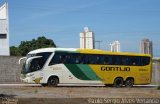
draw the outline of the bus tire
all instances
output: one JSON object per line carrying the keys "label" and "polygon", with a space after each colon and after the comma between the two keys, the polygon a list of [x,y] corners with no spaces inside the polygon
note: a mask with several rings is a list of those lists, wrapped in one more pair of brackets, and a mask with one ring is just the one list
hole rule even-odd
{"label": "bus tire", "polygon": [[48,87],[56,87],[57,86],[59,82],[58,77],[51,77],[49,78],[47,83]]}
{"label": "bus tire", "polygon": [[125,87],[133,87],[134,83],[134,79],[132,78],[127,78],[125,82]]}
{"label": "bus tire", "polygon": [[118,79],[117,77],[114,81],[114,87],[119,88],[123,86],[123,78],[118,77]]}

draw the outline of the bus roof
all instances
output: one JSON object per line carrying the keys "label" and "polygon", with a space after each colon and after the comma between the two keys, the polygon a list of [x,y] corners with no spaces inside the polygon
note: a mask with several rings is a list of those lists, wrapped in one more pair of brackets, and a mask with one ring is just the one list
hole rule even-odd
{"label": "bus roof", "polygon": [[37,49],[29,52],[28,54],[34,54],[42,52],[49,52],[62,51],[76,51],[78,49],[74,48],[39,48],[41,49]]}
{"label": "bus roof", "polygon": [[80,53],[86,53],[90,54],[88,53],[95,54],[106,54],[119,55],[130,55],[133,56],[131,55],[135,56],[133,55],[138,56],[152,56],[149,54],[136,53],[130,52],[114,52],[102,50],[94,49],[79,49]]}
{"label": "bus roof", "polygon": [[42,49],[37,49],[30,52],[27,54],[34,54],[42,52],[53,52],[57,51],[72,52],[82,53],[93,54],[104,54],[119,55],[126,55],[135,56],[133,55],[138,56],[150,56],[151,58],[151,55],[149,54],[133,53],[131,52],[114,52],[102,50],[96,49],[85,49],[71,48],[40,48]]}

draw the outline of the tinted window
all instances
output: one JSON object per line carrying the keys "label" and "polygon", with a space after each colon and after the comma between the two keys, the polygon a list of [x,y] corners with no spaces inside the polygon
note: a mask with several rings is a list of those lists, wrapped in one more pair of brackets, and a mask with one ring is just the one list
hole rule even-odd
{"label": "tinted window", "polygon": [[115,65],[120,65],[121,63],[121,57],[119,56],[111,56],[112,58],[112,63],[110,64]]}
{"label": "tinted window", "polygon": [[142,57],[132,56],[116,55],[108,55],[88,54],[72,53],[55,53],[55,54],[52,59],[49,65],[64,63],[65,64],[94,64],[111,65],[125,65],[138,66],[145,65],[149,64],[150,60],[150,58],[148,57]]}
{"label": "tinted window", "polygon": [[73,58],[74,56],[73,63],[77,64],[81,64],[84,63],[83,56],[79,54],[72,54],[74,55]]}
{"label": "tinted window", "polygon": [[64,55],[60,53],[55,53],[55,54],[51,60],[49,64],[49,65],[58,64],[62,63],[64,60]]}
{"label": "tinted window", "polygon": [[129,64],[130,62],[129,58],[130,60],[130,58],[126,56],[122,56],[121,59],[121,64],[124,65],[131,65]]}
{"label": "tinted window", "polygon": [[101,64],[105,64],[108,65],[112,63],[111,56],[105,55],[101,56],[103,57],[101,63]]}
{"label": "tinted window", "polygon": [[142,57],[141,60],[141,64],[144,65],[149,65],[150,61],[150,57]]}
{"label": "tinted window", "polygon": [[95,56],[97,55],[87,55],[88,57],[88,64],[96,64],[96,62],[98,57]]}
{"label": "tinted window", "polygon": [[138,57],[133,56],[131,57],[130,58],[130,64],[129,65],[137,66],[140,65],[140,58]]}
{"label": "tinted window", "polygon": [[42,56],[42,58],[40,58],[40,63],[42,67],[43,67],[43,66],[51,54],[53,52],[45,52],[41,53],[37,53],[36,56]]}

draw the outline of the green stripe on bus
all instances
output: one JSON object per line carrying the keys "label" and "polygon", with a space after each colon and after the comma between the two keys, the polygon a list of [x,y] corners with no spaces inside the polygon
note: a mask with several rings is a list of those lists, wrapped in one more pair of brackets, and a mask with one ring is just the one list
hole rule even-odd
{"label": "green stripe on bus", "polygon": [[80,68],[78,69],[82,69],[81,70],[86,76],[92,80],[100,80],[100,79],[96,74],[88,65],[78,64],[76,65]]}
{"label": "green stripe on bus", "polygon": [[76,64],[65,64],[65,65],[74,76],[79,79],[84,80],[92,80],[86,76]]}

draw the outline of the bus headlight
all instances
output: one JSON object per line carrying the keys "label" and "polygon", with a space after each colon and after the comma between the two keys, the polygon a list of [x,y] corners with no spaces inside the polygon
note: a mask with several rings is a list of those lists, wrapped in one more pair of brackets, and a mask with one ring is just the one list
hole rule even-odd
{"label": "bus headlight", "polygon": [[34,74],[26,74],[26,77],[30,77],[35,75]]}

